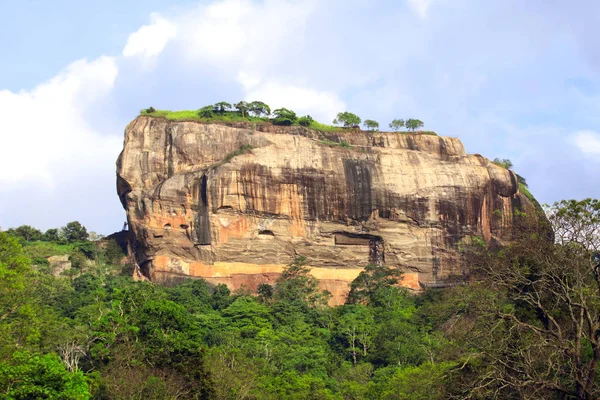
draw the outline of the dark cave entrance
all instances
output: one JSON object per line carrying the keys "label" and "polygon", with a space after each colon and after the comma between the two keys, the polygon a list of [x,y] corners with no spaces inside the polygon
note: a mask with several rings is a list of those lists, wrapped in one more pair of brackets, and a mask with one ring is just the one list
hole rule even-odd
{"label": "dark cave entrance", "polygon": [[380,236],[368,234],[362,234],[346,232],[335,232],[334,240],[336,245],[344,245],[367,246],[369,247],[369,258],[368,263],[378,265],[383,265],[385,262],[384,239]]}

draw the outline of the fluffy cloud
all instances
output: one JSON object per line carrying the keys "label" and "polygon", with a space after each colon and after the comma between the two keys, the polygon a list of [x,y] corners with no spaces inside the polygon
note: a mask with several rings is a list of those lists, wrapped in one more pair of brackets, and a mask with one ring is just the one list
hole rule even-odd
{"label": "fluffy cloud", "polygon": [[152,23],[141,27],[136,31],[130,34],[122,53],[126,57],[140,56],[145,57],[151,57],[159,55],[163,50],[169,41],[175,38],[177,34],[177,30],[176,26],[164,18],[157,13],[152,13],[150,16]]}
{"label": "fluffy cloud", "polygon": [[268,82],[254,88],[247,93],[246,99],[250,101],[258,99],[267,103],[274,109],[281,107],[285,107],[293,110],[300,115],[308,114],[321,121],[328,123],[333,120],[337,113],[345,109],[346,107],[345,103],[339,99],[335,93],[320,91],[309,88],[273,82]]}
{"label": "fluffy cloud", "polygon": [[579,149],[582,152],[586,154],[595,156],[600,155],[600,133],[594,131],[588,130],[576,132],[572,137],[575,144]]}
{"label": "fluffy cloud", "polygon": [[46,185],[52,185],[59,174],[68,169],[95,169],[110,159],[107,154],[112,158],[119,149],[120,141],[117,137],[103,137],[86,122],[85,113],[89,111],[93,104],[107,95],[113,87],[118,71],[114,57],[102,57],[92,61],[80,60],[73,63],[51,80],[36,87],[32,90],[15,93],[5,90],[0,92],[0,105],[4,131],[10,133],[3,137],[3,153],[0,159],[0,182],[5,185],[25,180]]}

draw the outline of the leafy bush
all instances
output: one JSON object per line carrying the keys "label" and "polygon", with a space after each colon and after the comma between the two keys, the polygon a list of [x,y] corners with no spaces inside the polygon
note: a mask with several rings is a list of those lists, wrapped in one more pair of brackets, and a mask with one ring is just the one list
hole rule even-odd
{"label": "leafy bush", "polygon": [[271,120],[273,124],[278,125],[289,126],[294,124],[297,120],[297,116],[295,112],[284,108],[280,108],[273,111],[274,118]]}
{"label": "leafy bush", "polygon": [[300,117],[298,120],[298,124],[302,126],[307,127],[311,125],[314,121],[314,119],[309,115],[305,115],[307,116]]}
{"label": "leafy bush", "polygon": [[214,106],[212,105],[207,105],[209,106],[202,107],[202,108],[198,110],[198,116],[200,116],[202,118],[212,118],[213,116],[213,112]]}
{"label": "leafy bush", "polygon": [[156,110],[155,108],[151,106],[152,107],[147,108],[145,111],[146,113],[151,114],[155,112]]}

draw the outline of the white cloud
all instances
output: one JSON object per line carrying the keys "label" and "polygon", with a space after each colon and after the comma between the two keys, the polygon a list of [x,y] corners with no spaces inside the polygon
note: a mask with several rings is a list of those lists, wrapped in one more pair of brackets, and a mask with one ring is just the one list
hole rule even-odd
{"label": "white cloud", "polygon": [[217,65],[221,68],[234,68],[234,78],[239,71],[262,70],[267,66],[278,62],[284,54],[289,54],[302,48],[306,23],[310,15],[316,10],[317,2],[313,0],[294,1],[286,0],[267,0],[260,2],[248,0],[220,0],[173,19],[181,34],[177,37],[180,47],[180,54],[193,63],[207,63]]}
{"label": "white cloud", "polygon": [[573,141],[580,151],[588,155],[600,155],[600,133],[590,130],[585,130],[583,131],[579,131],[572,135]]}
{"label": "white cloud", "polygon": [[256,100],[263,101],[270,105],[272,109],[283,107],[291,109],[300,115],[308,114],[320,121],[328,123],[334,119],[338,112],[343,111],[346,107],[345,103],[339,99],[335,93],[320,91],[309,88],[273,82],[269,82],[255,88],[247,93],[246,99],[250,101]]}
{"label": "white cloud", "polygon": [[413,8],[416,13],[422,18],[426,18],[430,7],[435,0],[408,0],[409,5]]}
{"label": "white cloud", "polygon": [[114,57],[101,57],[91,62],[80,60],[73,63],[51,80],[36,87],[30,91],[23,91],[16,93],[6,90],[0,91],[0,115],[3,121],[3,143],[0,158],[0,182],[4,184],[17,184],[25,181],[51,186],[61,174],[75,174],[82,171],[92,171],[113,164],[122,141],[117,137],[102,136],[87,124],[84,114],[89,111],[96,101],[101,100],[112,90],[118,71]]}
{"label": "white cloud", "polygon": [[173,39],[177,36],[177,30],[176,26],[166,19],[161,17],[158,13],[150,13],[151,24],[142,26],[136,31],[130,34],[123,50],[123,56],[128,57],[138,56],[147,57],[151,57],[159,55],[163,50],[169,41]]}

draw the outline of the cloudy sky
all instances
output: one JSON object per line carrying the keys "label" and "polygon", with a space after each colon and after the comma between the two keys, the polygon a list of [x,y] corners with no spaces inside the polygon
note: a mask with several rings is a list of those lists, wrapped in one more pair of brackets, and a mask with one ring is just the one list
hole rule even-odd
{"label": "cloudy sky", "polygon": [[160,1],[0,0],[0,228],[29,224],[45,230],[75,220],[104,235],[120,229],[125,217],[115,192],[115,161],[122,146],[124,126],[143,108],[194,109],[219,101],[262,100],[274,107],[284,106],[329,123],[338,111],[348,110],[386,125],[392,118],[418,117],[441,135],[461,137],[468,152],[513,160],[515,171],[527,178],[531,190],[542,203],[568,198],[600,197],[597,173],[600,161],[600,2],[593,0],[327,0],[264,0]]}

